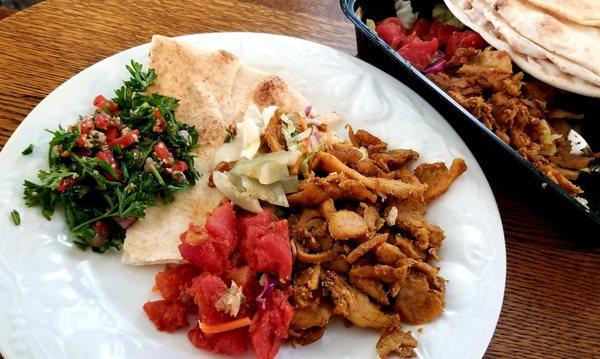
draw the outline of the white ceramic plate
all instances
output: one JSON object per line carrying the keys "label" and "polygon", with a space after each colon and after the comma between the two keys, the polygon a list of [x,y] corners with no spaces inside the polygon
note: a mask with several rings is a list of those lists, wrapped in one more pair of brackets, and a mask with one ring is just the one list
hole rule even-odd
{"label": "white ceramic plate", "polygon": [[[81,251],[70,244],[68,231],[60,212],[50,223],[41,216],[38,209],[26,208],[21,200],[23,179],[34,179],[38,170],[46,167],[47,143],[51,137],[44,129],[73,123],[79,114],[92,112],[92,100],[97,93],[109,97],[126,76],[125,66],[132,58],[146,65],[149,48],[147,44],[118,53],[86,69],[56,89],[31,112],[15,132],[0,154],[0,315],[0,349],[5,358],[186,358],[211,357],[208,353],[195,349],[187,340],[186,332],[171,334],[158,332],[142,311],[142,304],[149,298],[154,276],[162,267],[130,267],[120,263],[120,253],[101,255]],[[450,191],[431,205],[426,216],[429,221],[442,227],[447,236],[442,248],[441,274],[447,279],[446,311],[432,323],[420,326],[422,333],[414,332],[420,343],[417,351],[421,358],[476,358],[482,356],[491,338],[500,312],[505,282],[505,248],[502,228],[495,200],[485,177],[473,156],[459,136],[433,108],[408,88],[383,72],[348,55],[318,44],[294,38],[255,33],[214,33],[185,36],[180,39],[199,46],[228,49],[251,66],[279,75],[292,84],[310,100],[317,111],[323,113],[336,109],[355,129],[365,128],[390,143],[392,148],[412,148],[421,153],[420,161],[449,161],[457,155],[465,159],[469,169],[452,187]],[[338,321],[331,325],[321,340],[307,347],[292,348],[285,345],[279,353],[279,358],[375,358],[376,333],[358,328],[346,328]],[[13,208],[21,212],[22,224],[18,227],[11,223],[9,213]],[[24,157],[20,152],[32,142],[35,146],[34,154]]]}

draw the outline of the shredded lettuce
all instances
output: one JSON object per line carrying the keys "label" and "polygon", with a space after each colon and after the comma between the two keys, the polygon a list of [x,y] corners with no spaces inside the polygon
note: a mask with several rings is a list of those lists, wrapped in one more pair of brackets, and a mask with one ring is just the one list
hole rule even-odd
{"label": "shredded lettuce", "polygon": [[396,0],[395,3],[396,16],[399,18],[404,28],[409,29],[411,28],[413,24],[416,20],[418,16],[418,13],[413,13],[413,9],[409,0]]}
{"label": "shredded lettuce", "polygon": [[442,23],[460,28],[464,28],[464,24],[454,16],[452,12],[443,4],[438,4],[433,7],[432,13],[432,17],[439,22]]}

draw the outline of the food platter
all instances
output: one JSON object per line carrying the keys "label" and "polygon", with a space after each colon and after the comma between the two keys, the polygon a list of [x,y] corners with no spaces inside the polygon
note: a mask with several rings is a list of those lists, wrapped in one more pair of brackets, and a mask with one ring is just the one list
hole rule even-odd
{"label": "food platter", "polygon": [[[118,252],[102,256],[82,251],[70,244],[66,225],[58,219],[48,223],[35,209],[26,208],[21,199],[21,186],[24,179],[31,179],[45,164],[45,146],[51,135],[42,130],[72,123],[80,113],[90,112],[89,99],[98,93],[109,94],[126,75],[124,66],[131,59],[147,64],[149,45],[143,45],[117,54],[90,67],[60,86],[36,107],[15,132],[0,155],[0,163],[6,168],[21,169],[1,174],[2,193],[0,205],[5,214],[16,208],[21,214],[22,224],[14,227],[8,215],[1,218],[0,269],[0,345],[5,357],[185,357],[204,355],[191,346],[184,335],[157,333],[139,307],[150,298],[154,275],[161,267],[130,267],[122,264]],[[456,133],[432,107],[406,87],[384,73],[365,63],[330,48],[303,40],[266,34],[232,33],[218,33],[185,36],[180,39],[203,47],[228,50],[253,67],[276,74],[293,85],[308,98],[313,107],[323,112],[336,110],[345,122],[370,131],[397,147],[413,148],[423,154],[420,161],[447,161],[456,156],[463,157],[469,168],[448,193],[429,208],[426,219],[445,228],[447,238],[441,251],[443,276],[448,280],[445,313],[435,321],[423,326],[422,334],[413,328],[420,345],[417,351],[421,358],[456,358],[481,356],[489,343],[499,314],[503,296],[506,264],[503,232],[496,204],[486,179],[470,151]],[[356,328],[344,328],[342,321],[336,321],[321,340],[309,347],[282,347],[279,357],[376,357],[373,347],[377,334]],[[36,149],[32,155],[24,158],[20,152],[32,142]]]}

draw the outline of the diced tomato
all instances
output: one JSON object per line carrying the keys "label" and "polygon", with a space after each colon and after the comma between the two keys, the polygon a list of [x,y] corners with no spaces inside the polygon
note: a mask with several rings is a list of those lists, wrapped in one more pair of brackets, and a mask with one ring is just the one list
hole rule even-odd
{"label": "diced tomato", "polygon": [[116,161],[111,150],[106,150],[102,151],[99,151],[96,155],[96,157],[100,159],[102,161],[111,165],[116,165]]}
{"label": "diced tomato", "polygon": [[159,159],[165,163],[172,163],[173,157],[172,155],[166,146],[163,142],[158,142],[153,148],[154,151]]}
{"label": "diced tomato", "polygon": [[249,330],[250,341],[258,359],[271,359],[275,357],[280,347],[282,340],[288,337],[287,333],[293,314],[293,309],[287,300],[287,296],[280,290],[276,289],[268,296],[265,309],[259,309],[253,318]]}
{"label": "diced tomato", "polygon": [[422,18],[418,18],[414,23],[410,31],[412,33],[413,33],[417,36],[422,39],[428,34],[429,34],[430,28],[430,24],[428,20]]}
{"label": "diced tomato", "polygon": [[440,46],[445,46],[447,43],[452,33],[461,32],[460,28],[450,25],[441,23],[435,20],[431,25],[429,30],[429,34],[425,35],[423,39],[426,40],[430,40],[436,38],[438,39]]}
{"label": "diced tomato", "polygon": [[247,232],[247,237],[243,239],[242,253],[249,265],[251,270],[258,272],[264,272],[278,276],[280,281],[286,281],[290,279],[292,266],[292,258],[287,221],[286,219],[271,223],[266,227],[250,227]]}
{"label": "diced tomato", "polygon": [[120,169],[117,165],[112,152],[111,150],[102,150],[104,151],[99,151],[96,155],[96,157],[100,159],[101,161],[106,163],[110,165],[111,167],[115,172],[117,176],[117,178],[113,178],[113,176],[109,173],[105,173],[105,177],[110,180],[117,180],[121,178],[122,173]]}
{"label": "diced tomato", "polygon": [[174,171],[185,172],[188,168],[187,164],[183,161],[179,161],[177,162],[170,168]]}
{"label": "diced tomato", "polygon": [[449,39],[447,44],[445,53],[448,58],[454,55],[455,52],[460,48],[470,48],[481,49],[485,48],[487,44],[483,38],[477,33],[473,31],[465,31],[463,32],[456,32],[451,35]]}
{"label": "diced tomato", "polygon": [[415,38],[410,42],[403,46],[409,48],[413,50],[419,51],[423,51],[431,56],[438,50],[439,44],[437,39],[433,39],[428,41],[423,41],[419,38]]}
{"label": "diced tomato", "polygon": [[431,58],[438,48],[438,44],[437,39],[433,39],[428,41],[423,41],[419,38],[415,37],[411,42],[407,43],[398,50],[398,53],[412,64],[416,68],[420,71],[424,70],[429,64]]}
{"label": "diced tomato", "polygon": [[241,217],[237,220],[237,224],[238,234],[241,239],[248,237],[248,230],[253,227],[266,227],[271,223],[277,220],[277,218],[271,209],[265,208],[262,211],[256,214],[247,214]]}
{"label": "diced tomato", "polygon": [[81,134],[90,134],[90,133],[94,128],[95,130],[94,122],[90,119],[85,119],[80,121]]}
{"label": "diced tomato", "polygon": [[[136,129],[135,129],[124,135],[113,140],[108,142],[110,146],[118,146],[122,148],[125,148],[137,142],[138,142],[138,137],[140,133],[140,131]],[[108,140],[108,135],[107,138]]]}
{"label": "diced tomato", "polygon": [[165,129],[166,129],[167,125],[166,121],[158,109],[154,107],[152,107],[152,112],[155,119],[155,123],[152,129],[153,132],[157,133],[161,133]]}
{"label": "diced tomato", "polygon": [[110,122],[109,121],[110,117],[108,114],[101,112],[103,113],[99,113],[94,116],[94,123],[96,128],[103,130],[107,130],[109,126]]}
{"label": "diced tomato", "polygon": [[389,17],[379,22],[380,25],[394,24],[403,28],[403,25],[401,21],[398,17]]}
{"label": "diced tomato", "polygon": [[155,324],[156,328],[160,331],[172,332],[178,329],[187,327],[189,324],[186,317],[186,309],[183,304],[175,302],[170,302],[166,300],[158,300],[160,301],[148,302],[143,305],[143,308],[150,320]]}
{"label": "diced tomato", "polygon": [[117,138],[119,134],[119,131],[117,127],[113,126],[110,126],[105,132],[106,137],[107,135],[107,141],[109,144],[114,142]]}
{"label": "diced tomato", "polygon": [[396,50],[402,47],[406,42],[410,41],[410,36],[413,36],[411,35],[407,36],[401,35],[397,35],[392,41],[390,45],[392,48]]}
{"label": "diced tomato", "polygon": [[405,29],[400,25],[389,22],[386,23],[382,22],[376,26],[376,32],[386,43],[391,45],[395,38],[400,37],[398,36],[405,37]]}
{"label": "diced tomato", "polygon": [[215,304],[223,295],[227,291],[228,287],[222,279],[215,275],[205,272],[191,280],[191,286],[187,289],[187,293],[193,297],[196,304],[198,306],[200,319],[203,323],[210,325],[222,323],[231,320],[231,316],[223,311],[219,310],[215,307]]}
{"label": "diced tomato", "polygon": [[427,67],[429,63],[430,57],[426,52],[412,49],[408,48],[402,48],[397,51],[401,56],[410,62],[417,70],[422,71]]}
{"label": "diced tomato", "polygon": [[200,328],[195,328],[188,332],[188,338],[195,347],[214,353],[233,355],[242,353],[246,351],[248,346],[248,341],[247,328],[241,328],[214,334],[203,333]]}
{"label": "diced tomato", "polygon": [[166,269],[155,276],[155,282],[160,292],[165,299],[173,302],[176,301],[181,301],[181,295],[184,290],[185,292],[186,287],[191,284],[192,279],[200,275],[200,270],[193,265],[189,264],[183,264],[178,266]]}
{"label": "diced tomato", "polygon": [[236,228],[236,221],[235,214],[233,210],[233,206],[231,202],[225,202],[211,212],[210,216],[207,217],[205,224],[205,228],[208,234],[214,238],[217,245],[221,248],[224,255],[229,256],[238,248],[238,240]]}
{"label": "diced tomato", "polygon": [[77,180],[73,178],[72,178],[69,177],[61,179],[56,189],[58,192],[63,193],[68,190],[71,186],[77,182]]}
{"label": "diced tomato", "polygon": [[181,254],[184,259],[207,272],[220,275],[226,271],[230,267],[228,259],[215,245],[211,237],[207,235],[203,227],[191,223],[187,232],[182,233],[180,237],[182,242],[178,247]]}
{"label": "diced tomato", "polygon": [[229,257],[236,249],[239,243],[237,233],[235,226],[236,222],[232,204],[229,202],[225,202],[214,210],[206,220],[204,228],[194,224],[190,224],[188,231],[184,232],[180,237],[182,242],[179,246],[180,252],[185,259],[206,271],[211,273],[220,275],[226,271],[230,266]]}
{"label": "diced tomato", "polygon": [[100,111],[107,111],[111,113],[116,113],[119,109],[117,104],[107,99],[103,96],[101,95],[97,95],[93,102],[94,107],[95,107]]}

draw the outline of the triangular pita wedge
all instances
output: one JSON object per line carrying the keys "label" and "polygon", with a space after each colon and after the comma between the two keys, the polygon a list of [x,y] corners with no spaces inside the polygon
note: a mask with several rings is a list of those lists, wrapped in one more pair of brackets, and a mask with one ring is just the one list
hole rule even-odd
{"label": "triangular pita wedge", "polygon": [[176,263],[182,260],[178,250],[180,234],[186,230],[190,222],[203,223],[207,215],[223,198],[219,191],[207,186],[209,171],[208,165],[217,149],[223,142],[226,136],[225,128],[234,122],[241,120],[249,101],[253,101],[261,108],[271,105],[277,105],[287,112],[303,110],[309,103],[304,97],[278,77],[246,66],[230,52],[201,49],[163,36],[154,36],[151,44],[150,65],[159,76],[150,91],[178,98],[181,103],[175,114],[182,121],[195,126],[200,135],[200,145],[195,151],[196,156],[195,164],[203,176],[193,188],[176,194],[173,203],[149,208],[144,219],[138,221],[128,228],[123,250],[123,262],[136,265],[167,263]]}

